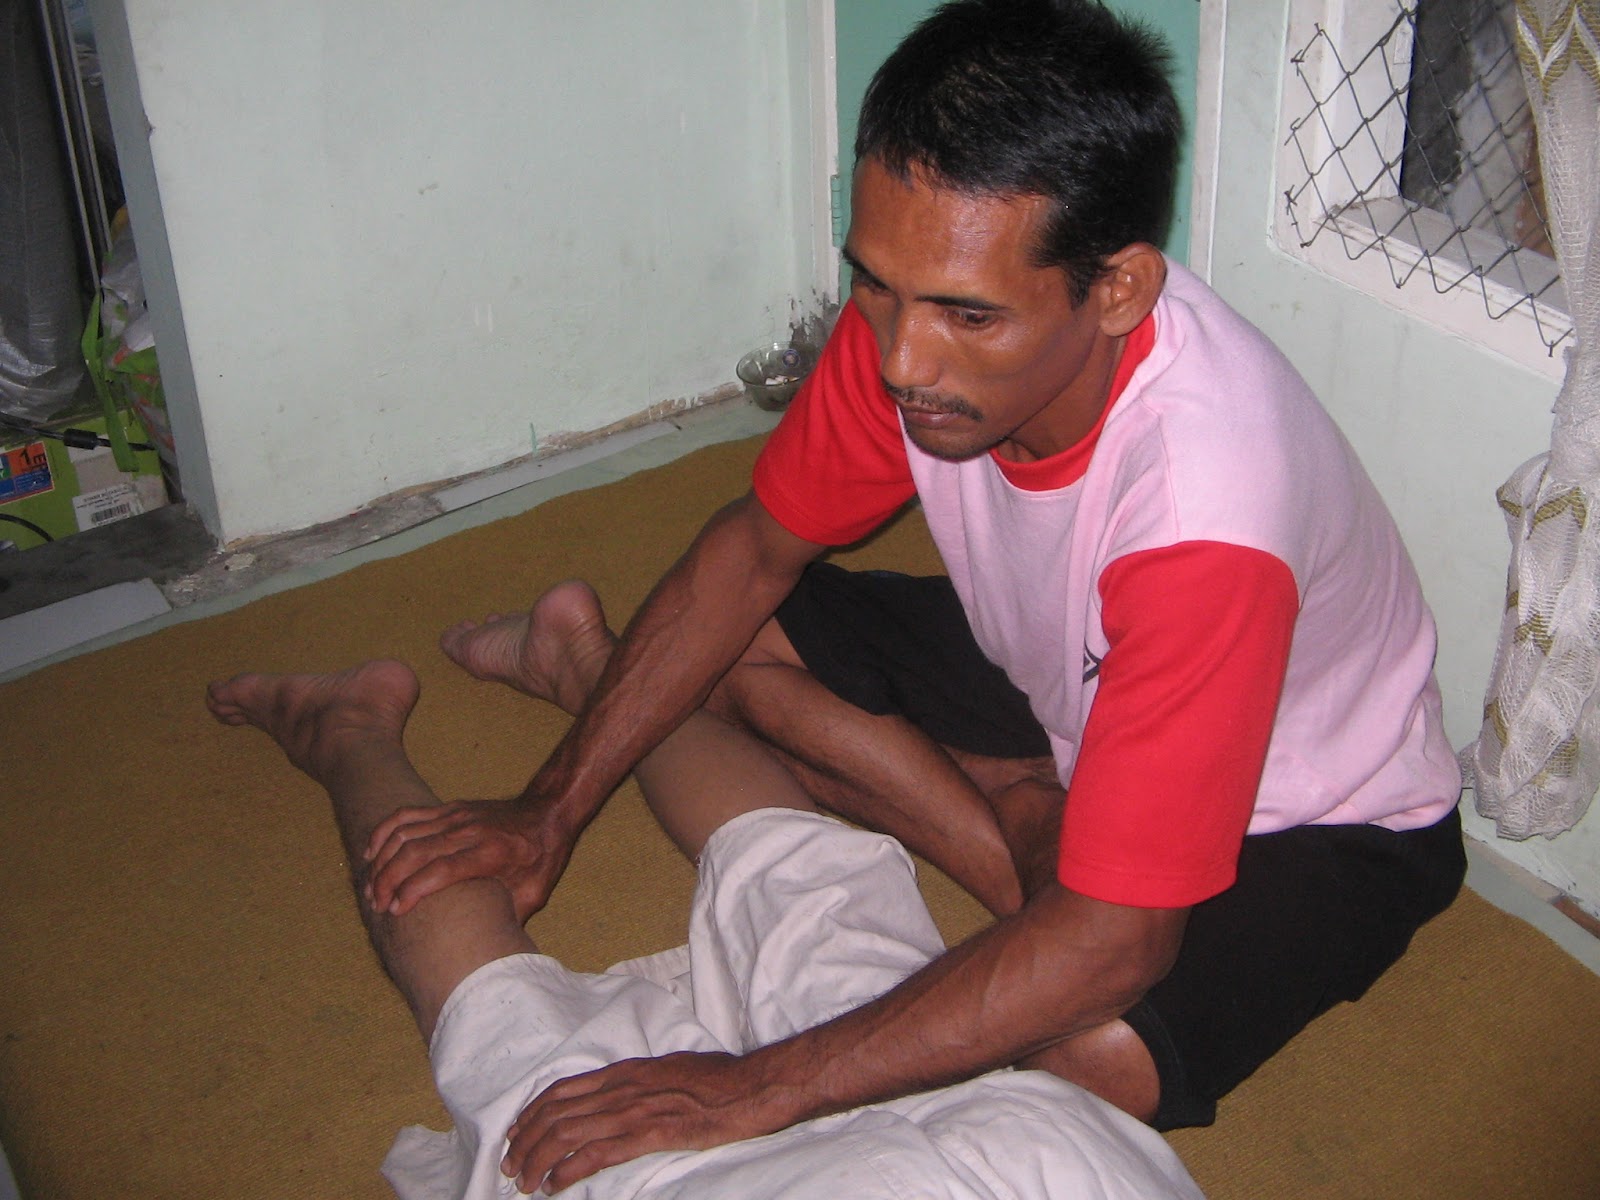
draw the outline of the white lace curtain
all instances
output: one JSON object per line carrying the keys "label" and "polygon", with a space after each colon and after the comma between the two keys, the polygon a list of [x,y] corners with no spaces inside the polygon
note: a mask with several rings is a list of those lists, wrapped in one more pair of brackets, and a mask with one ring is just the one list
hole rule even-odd
{"label": "white lace curtain", "polygon": [[1493,819],[1502,837],[1554,836],[1577,824],[1600,786],[1600,246],[1595,233],[1600,211],[1600,0],[1516,0],[1517,50],[1536,120],[1547,213],[1574,324],[1565,380],[1555,403],[1550,450],[1522,465],[1496,493],[1508,520],[1512,546],[1506,610],[1479,737],[1462,752],[1480,813]]}

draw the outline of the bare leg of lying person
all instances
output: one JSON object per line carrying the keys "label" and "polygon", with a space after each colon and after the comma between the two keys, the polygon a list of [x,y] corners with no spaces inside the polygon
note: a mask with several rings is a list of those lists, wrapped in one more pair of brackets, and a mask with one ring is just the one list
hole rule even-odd
{"label": "bare leg of lying person", "polygon": [[[246,674],[209,686],[207,704],[220,722],[258,727],[275,739],[291,763],[324,788],[330,798],[356,887],[358,905],[383,965],[410,1005],[425,1039],[430,1036],[443,1004],[457,984],[486,962],[535,949],[515,916],[507,891],[495,880],[466,881],[429,897],[404,918],[374,912],[366,897],[364,849],[373,829],[396,810],[441,803],[404,754],[403,733],[420,691],[414,672],[400,661],[376,661],[333,675]],[[695,715],[641,764],[636,773],[659,820],[686,854],[696,858],[707,837],[730,818],[759,807],[813,808],[794,778],[754,741],[704,713]],[[512,685],[575,713],[593,687],[615,644],[596,597],[586,585],[576,584],[554,590],[541,601],[532,637],[528,615],[486,623],[470,649],[487,671],[503,671]]]}

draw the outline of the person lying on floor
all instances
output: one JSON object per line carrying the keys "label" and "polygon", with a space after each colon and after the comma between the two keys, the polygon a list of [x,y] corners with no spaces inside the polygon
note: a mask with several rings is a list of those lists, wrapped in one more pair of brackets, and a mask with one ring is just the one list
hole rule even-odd
{"label": "person lying on floor", "polygon": [[[817,811],[796,780],[759,742],[708,714],[697,713],[640,763],[636,777],[654,814],[699,870],[687,946],[594,975],[577,973],[538,953],[515,914],[509,892],[495,880],[467,880],[434,893],[402,917],[373,911],[362,852],[374,828],[399,808],[439,803],[405,756],[402,736],[420,686],[408,665],[382,660],[333,675],[243,675],[209,686],[207,704],[220,722],[260,727],[329,795],[353,875],[359,907],[380,960],[409,1005],[430,1051],[437,1088],[456,1126],[450,1135],[413,1127],[400,1133],[383,1171],[402,1200],[505,1196],[511,1186],[605,1197],[1105,1197],[1109,1200],[1192,1200],[1202,1194],[1159,1134],[1093,1095],[1047,1072],[1007,1070],[808,1122],[760,1138],[648,1155],[594,1173],[585,1148],[568,1157],[543,1123],[545,1095],[606,1088],[602,1067],[624,1060],[709,1061],[774,1044],[869,1002],[936,958],[945,949],[916,887],[911,859],[895,839],[845,825]],[[506,681],[575,713],[582,708],[615,643],[592,590],[573,583],[544,597],[537,634],[519,643],[518,668]],[[588,1127],[586,1148],[605,1133]]]}

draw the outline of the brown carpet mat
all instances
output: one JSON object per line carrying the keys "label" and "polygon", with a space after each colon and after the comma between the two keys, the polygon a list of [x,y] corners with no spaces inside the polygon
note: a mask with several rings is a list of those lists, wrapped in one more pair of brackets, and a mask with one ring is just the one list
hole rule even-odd
{"label": "brown carpet mat", "polygon": [[[551,583],[576,574],[595,582],[615,622],[625,618],[713,509],[744,490],[755,443],[726,445],[351,572],[36,672],[0,689],[0,1137],[29,1200],[63,1197],[385,1197],[377,1166],[400,1125],[444,1123],[414,1028],[365,947],[325,802],[260,733],[213,725],[201,702],[205,681],[245,670],[327,670],[379,655],[412,661],[424,682],[409,745],[424,775],[446,797],[502,795],[518,789],[565,727],[559,713],[458,673],[434,648],[437,631],[461,617],[520,608]],[[1362,1004],[1332,1012],[1226,1102],[1217,1126],[1172,1137],[1212,1200],[1276,1197],[1600,1197],[1600,982],[1531,928],[1466,894]],[[573,965],[593,969],[682,940],[692,873],[654,828],[630,783],[588,832],[551,906],[530,924],[542,947]],[[913,516],[847,559],[917,571],[938,569],[923,528]],[[928,870],[924,887],[948,938],[979,927],[980,909]]]}

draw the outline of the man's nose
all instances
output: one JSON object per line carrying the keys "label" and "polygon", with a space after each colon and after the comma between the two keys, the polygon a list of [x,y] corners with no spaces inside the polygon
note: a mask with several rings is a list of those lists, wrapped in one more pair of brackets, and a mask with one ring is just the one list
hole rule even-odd
{"label": "man's nose", "polygon": [[884,380],[890,387],[900,389],[927,389],[937,385],[940,374],[935,338],[919,315],[902,311],[892,324],[889,344],[883,355],[881,369]]}

